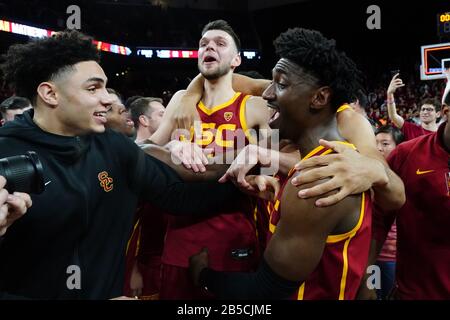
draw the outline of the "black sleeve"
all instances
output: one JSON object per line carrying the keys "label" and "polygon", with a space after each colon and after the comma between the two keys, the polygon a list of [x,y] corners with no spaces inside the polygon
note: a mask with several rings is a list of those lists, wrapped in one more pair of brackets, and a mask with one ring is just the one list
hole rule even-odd
{"label": "black sleeve", "polygon": [[150,202],[156,206],[175,215],[189,214],[204,215],[216,212],[218,207],[222,212],[233,211],[241,205],[245,196],[231,183],[221,184],[217,182],[192,182],[188,183],[183,181],[174,170],[167,165],[153,157],[144,153],[140,148],[128,146],[129,150],[128,156],[131,163],[127,166],[132,168],[130,178],[130,184],[140,197]]}
{"label": "black sleeve", "polygon": [[239,299],[244,300],[253,299],[268,299],[272,300],[289,299],[296,291],[300,287],[301,283],[299,282],[287,280],[281,277],[274,272],[263,258],[256,272],[252,273],[248,273],[218,272],[208,268],[202,270],[200,276],[200,284],[213,293],[220,299]]}

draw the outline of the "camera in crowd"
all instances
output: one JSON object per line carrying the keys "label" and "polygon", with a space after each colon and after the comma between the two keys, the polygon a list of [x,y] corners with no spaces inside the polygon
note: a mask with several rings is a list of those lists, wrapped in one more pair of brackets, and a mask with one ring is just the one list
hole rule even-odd
{"label": "camera in crowd", "polygon": [[0,175],[6,179],[6,184],[5,189],[7,189],[9,193],[18,192],[22,192],[32,194],[41,194],[45,189],[42,164],[36,153],[32,151],[28,151],[25,155],[14,156],[0,159]]}

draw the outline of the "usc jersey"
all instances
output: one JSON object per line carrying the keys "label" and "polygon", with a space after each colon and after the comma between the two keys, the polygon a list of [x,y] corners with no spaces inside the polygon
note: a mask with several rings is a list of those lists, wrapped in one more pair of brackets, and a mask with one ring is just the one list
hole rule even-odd
{"label": "usc jersey", "polygon": [[[163,255],[163,263],[186,268],[188,267],[188,261],[190,256],[197,253],[204,247],[209,247],[209,266],[220,271],[251,271],[256,267],[260,252],[253,217],[254,207],[250,201],[243,201],[240,211],[221,213],[221,207],[217,207],[217,212],[208,217],[182,216],[170,216]],[[239,144],[247,145],[252,138],[247,131],[248,130],[245,115],[246,102],[251,97],[237,92],[228,102],[209,109],[201,102],[197,106],[201,121],[201,135],[193,136],[191,133],[191,139],[203,148],[213,148],[215,153],[220,153],[225,151],[240,148]],[[234,198],[229,201],[236,201]]]}
{"label": "usc jersey", "polygon": [[[309,300],[332,299],[336,300],[353,299],[355,298],[363,275],[366,270],[371,239],[371,203],[370,194],[366,193],[361,194],[361,202],[359,219],[355,227],[351,230],[343,234],[331,235],[327,237],[326,244],[321,259],[315,269],[301,285],[296,294],[295,299],[302,300]],[[269,233],[269,239],[276,231],[276,226],[280,219],[281,215],[280,201],[282,193],[286,185],[296,171],[292,169],[284,183],[275,202],[270,216]],[[328,149],[322,146],[319,146],[302,159],[307,159],[314,156],[319,156],[332,153],[333,149]]]}
{"label": "usc jersey", "polygon": [[251,96],[237,92],[229,101],[209,109],[200,101],[197,106],[197,111],[199,114],[201,122],[200,132],[194,132],[193,126],[190,131],[190,141],[194,142],[203,148],[209,148],[213,149],[213,154],[223,153],[228,150],[244,148],[250,142],[255,143],[254,137],[250,133],[252,132],[248,129],[245,115],[246,103]]}

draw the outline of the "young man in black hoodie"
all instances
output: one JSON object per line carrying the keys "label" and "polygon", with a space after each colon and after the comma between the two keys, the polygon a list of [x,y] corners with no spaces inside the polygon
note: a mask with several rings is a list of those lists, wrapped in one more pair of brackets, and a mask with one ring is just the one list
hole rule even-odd
{"label": "young man in black hoodie", "polygon": [[4,298],[83,299],[107,299],[121,296],[124,276],[124,255],[138,198],[143,198],[172,213],[209,213],[215,208],[231,206],[239,193],[233,186],[206,182],[184,183],[176,173],[165,164],[142,152],[133,142],[122,135],[105,129],[105,115],[112,101],[106,89],[107,77],[98,63],[98,53],[91,39],[76,31],[60,32],[53,37],[13,46],[9,50],[2,68],[7,82],[13,85],[17,94],[29,98],[35,107],[15,121],[0,129],[0,158],[24,153],[30,150],[37,152],[43,164],[46,189],[42,194],[33,197],[33,206],[25,217],[16,222],[5,236],[0,246],[0,289]]}

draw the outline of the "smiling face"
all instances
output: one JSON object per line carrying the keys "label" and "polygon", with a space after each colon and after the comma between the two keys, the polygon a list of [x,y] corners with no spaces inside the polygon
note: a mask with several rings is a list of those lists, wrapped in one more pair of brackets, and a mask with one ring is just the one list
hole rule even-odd
{"label": "smiling face", "polygon": [[112,101],[111,106],[106,114],[107,122],[105,126],[113,130],[124,134],[129,137],[133,136],[135,131],[134,124],[129,113],[126,109],[122,102],[116,94],[110,94]]}
{"label": "smiling face", "polygon": [[107,78],[103,70],[97,62],[91,61],[87,61],[74,64],[73,69],[66,72],[54,81],[56,102],[57,106],[54,110],[59,134],[70,136],[81,135],[95,132],[96,133],[104,132],[106,120],[105,114],[111,103],[111,98],[106,89]]}
{"label": "smiling face", "polygon": [[432,123],[436,122],[436,120],[439,116],[439,112],[436,112],[434,105],[428,104],[424,104],[421,106],[420,113],[420,118],[421,122],[426,123],[424,124]]}
{"label": "smiling face", "polygon": [[208,30],[199,41],[198,62],[198,67],[200,72],[206,79],[211,80],[217,79],[233,70],[240,65],[241,61],[240,57],[233,39],[227,32],[220,30]]}
{"label": "smiling face", "polygon": [[280,112],[277,121],[277,126],[280,130],[280,138],[285,139],[289,139],[295,141],[301,133],[301,128],[306,125],[305,121],[309,121],[310,112],[310,107],[318,88],[317,81],[314,77],[306,73],[297,65],[287,59],[282,58],[277,63],[272,72],[273,80],[269,87],[263,92],[263,97],[267,102],[270,107]]}

